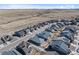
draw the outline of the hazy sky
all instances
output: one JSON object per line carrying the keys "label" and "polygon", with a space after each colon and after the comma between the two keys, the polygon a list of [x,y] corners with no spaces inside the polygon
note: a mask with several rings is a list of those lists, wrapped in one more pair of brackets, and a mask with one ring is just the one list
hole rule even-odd
{"label": "hazy sky", "polygon": [[79,9],[79,4],[0,4],[0,9]]}

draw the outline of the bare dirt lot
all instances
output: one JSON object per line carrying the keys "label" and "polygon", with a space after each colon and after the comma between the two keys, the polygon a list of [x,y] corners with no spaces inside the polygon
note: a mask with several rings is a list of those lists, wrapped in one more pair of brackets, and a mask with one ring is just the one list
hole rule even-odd
{"label": "bare dirt lot", "polygon": [[73,17],[79,16],[79,10],[39,10],[41,9],[35,10],[37,9],[34,10],[30,9],[32,10],[26,9],[21,10],[23,9],[21,9],[17,10],[19,9],[15,10],[0,10],[0,36],[5,35],[3,34],[14,33],[12,32],[28,27],[26,26],[31,26],[40,22],[44,22],[44,21],[56,19],[55,20],[61,19],[65,19],[64,18],[68,20],[73,19],[75,18]]}

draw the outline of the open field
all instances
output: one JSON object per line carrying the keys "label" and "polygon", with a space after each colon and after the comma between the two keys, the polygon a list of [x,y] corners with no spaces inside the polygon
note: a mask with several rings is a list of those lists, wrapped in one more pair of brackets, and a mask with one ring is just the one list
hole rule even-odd
{"label": "open field", "polygon": [[0,36],[1,36],[10,32],[12,32],[28,27],[26,26],[31,26],[40,22],[44,22],[44,21],[56,19],[55,20],[61,19],[65,19],[65,18],[69,20],[75,18],[73,17],[79,16],[79,10],[39,10],[41,9],[37,10],[34,10],[30,9],[32,10],[27,9],[25,10],[0,10]]}

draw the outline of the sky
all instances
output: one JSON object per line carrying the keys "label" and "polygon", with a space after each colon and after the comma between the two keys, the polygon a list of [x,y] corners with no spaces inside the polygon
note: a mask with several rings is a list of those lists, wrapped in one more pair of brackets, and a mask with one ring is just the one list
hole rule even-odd
{"label": "sky", "polygon": [[0,9],[79,9],[79,4],[0,4]]}

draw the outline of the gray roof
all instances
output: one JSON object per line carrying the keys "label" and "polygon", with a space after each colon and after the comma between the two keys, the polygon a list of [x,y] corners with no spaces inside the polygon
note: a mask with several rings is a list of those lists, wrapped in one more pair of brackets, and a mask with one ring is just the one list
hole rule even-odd
{"label": "gray roof", "polygon": [[5,55],[22,55],[16,50],[15,49],[8,51],[4,51],[4,52],[0,54]]}
{"label": "gray roof", "polygon": [[61,40],[65,42],[66,44],[70,44],[70,40],[68,38],[64,37],[59,37],[53,40]]}
{"label": "gray roof", "polygon": [[43,43],[44,41],[44,39],[40,38],[37,36],[36,36],[31,39],[31,40],[37,43]]}
{"label": "gray roof", "polygon": [[48,39],[49,36],[50,38],[52,33],[51,32],[43,31],[43,32],[38,34],[38,37],[45,39]]}
{"label": "gray roof", "polygon": [[12,51],[6,51],[1,54],[3,55],[18,55]]}

